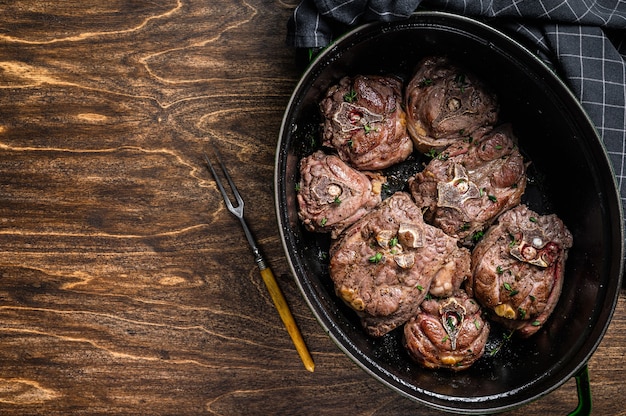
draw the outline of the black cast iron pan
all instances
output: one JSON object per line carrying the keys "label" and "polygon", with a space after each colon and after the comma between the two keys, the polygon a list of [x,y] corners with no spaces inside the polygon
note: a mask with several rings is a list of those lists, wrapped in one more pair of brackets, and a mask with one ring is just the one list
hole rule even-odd
{"label": "black cast iron pan", "polygon": [[[575,97],[548,67],[514,40],[484,24],[468,18],[439,12],[422,12],[403,22],[369,24],[352,31],[322,52],[307,69],[296,88],[285,112],[276,154],[275,184],[277,215],[285,251],[299,288],[323,328],[342,350],[368,373],[395,391],[414,400],[440,410],[470,414],[498,412],[520,406],[552,391],[583,369],[604,335],[612,316],[620,289],[623,263],[623,216],[613,172],[596,130]],[[298,181],[298,164],[301,157],[318,147],[319,102],[326,89],[344,75],[392,73],[407,79],[420,58],[434,54],[445,54],[481,77],[494,89],[501,103],[501,119],[512,123],[521,149],[531,163],[531,181],[524,202],[541,213],[556,212],[573,232],[575,243],[569,254],[562,295],[552,317],[539,332],[527,340],[511,339],[494,325],[485,356],[467,371],[458,373],[424,370],[410,360],[403,348],[400,331],[395,331],[380,339],[367,338],[354,314],[336,297],[327,270],[328,238],[304,230],[298,220],[295,185]],[[388,173],[391,187],[401,189],[407,176],[419,167],[424,156],[416,154],[405,164]]]}

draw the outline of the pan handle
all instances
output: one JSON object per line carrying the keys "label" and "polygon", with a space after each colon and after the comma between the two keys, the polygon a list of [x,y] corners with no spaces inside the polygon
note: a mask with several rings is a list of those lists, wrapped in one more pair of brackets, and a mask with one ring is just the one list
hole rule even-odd
{"label": "pan handle", "polygon": [[324,48],[296,48],[296,64],[298,69],[302,72],[308,67],[315,58]]}
{"label": "pan handle", "polygon": [[578,400],[578,405],[576,409],[569,414],[569,416],[586,416],[591,414],[592,406],[592,402],[590,382],[588,371],[588,365],[586,364],[575,376],[577,388]]}

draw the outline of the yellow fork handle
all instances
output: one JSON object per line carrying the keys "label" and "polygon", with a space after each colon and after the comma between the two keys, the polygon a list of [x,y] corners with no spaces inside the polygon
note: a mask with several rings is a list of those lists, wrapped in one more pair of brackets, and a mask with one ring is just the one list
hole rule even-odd
{"label": "yellow fork handle", "polygon": [[270,268],[260,268],[260,273],[263,279],[273,301],[302,361],[305,367],[308,371],[313,372],[315,365],[290,310]]}

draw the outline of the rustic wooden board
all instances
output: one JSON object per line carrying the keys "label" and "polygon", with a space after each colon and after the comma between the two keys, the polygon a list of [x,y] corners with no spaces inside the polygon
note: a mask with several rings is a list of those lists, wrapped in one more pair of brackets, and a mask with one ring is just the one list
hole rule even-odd
{"label": "rustic wooden board", "polygon": [[[283,112],[299,75],[294,51],[285,46],[286,20],[298,1],[95,1],[47,2],[29,0],[0,3],[0,298],[0,415],[134,414],[149,415],[331,414],[383,415],[441,414],[397,395],[366,375],[331,342],[310,312],[290,276],[278,234],[273,201],[274,152]],[[212,142],[218,145],[247,201],[247,217],[277,277],[316,362],[315,373],[305,371],[261,281],[237,221],[228,214],[201,158]],[[595,414],[625,414],[620,398],[626,381],[626,307],[623,293],[612,325],[590,364]],[[567,413],[576,406],[574,380],[511,415]]]}

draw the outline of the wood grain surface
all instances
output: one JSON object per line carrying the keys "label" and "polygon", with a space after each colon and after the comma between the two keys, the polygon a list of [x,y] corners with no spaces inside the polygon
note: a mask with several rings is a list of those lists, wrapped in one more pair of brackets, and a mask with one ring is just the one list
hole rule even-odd
{"label": "wood grain surface", "polygon": [[[368,376],[337,348],[314,319],[290,275],[277,228],[273,200],[274,153],[283,112],[299,77],[294,51],[284,45],[287,18],[298,1],[228,0],[0,1],[0,310],[0,415],[258,415],[440,415],[437,411],[403,398]],[[247,203],[246,216],[276,276],[313,355],[317,370],[310,374],[303,367],[262,282],[238,222],[226,210],[201,157],[213,141],[219,147]],[[622,292],[612,325],[589,364],[595,415],[626,414],[621,396],[626,385],[626,296]],[[507,414],[564,414],[576,407],[575,382],[571,381],[536,402]]]}

